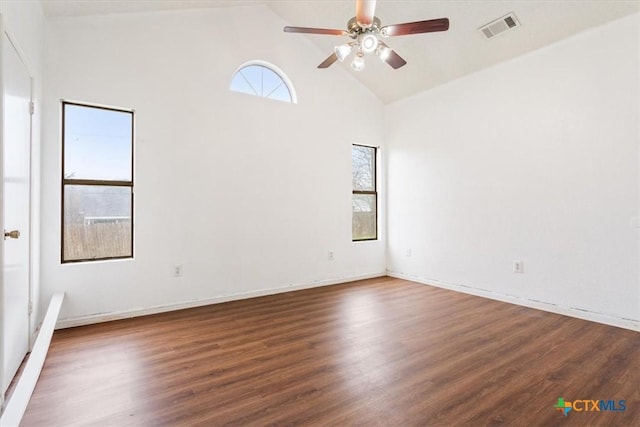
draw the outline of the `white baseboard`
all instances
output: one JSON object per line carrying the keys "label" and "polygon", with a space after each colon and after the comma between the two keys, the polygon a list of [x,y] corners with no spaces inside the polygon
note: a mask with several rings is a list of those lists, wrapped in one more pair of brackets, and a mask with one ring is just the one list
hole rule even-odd
{"label": "white baseboard", "polygon": [[84,316],[60,319],[57,323],[56,329],[61,329],[129,318],[142,316],[178,310],[203,306],[244,299],[276,294],[317,287],[340,284],[358,280],[361,280],[387,276],[385,271],[379,273],[353,276],[346,276],[325,280],[316,281],[300,284],[292,284],[288,286],[277,288],[264,289],[235,294],[219,296],[211,298],[181,302],[172,304],[107,313],[101,313]]}
{"label": "white baseboard", "polygon": [[0,418],[0,427],[17,427],[20,423],[42,370],[49,347],[58,315],[60,311],[64,298],[64,293],[59,293],[52,296],[38,335],[30,355],[26,363],[25,367],[18,380],[15,388]]}
{"label": "white baseboard", "polygon": [[572,317],[636,331],[640,331],[640,321],[631,319],[620,318],[596,312],[571,307],[561,306],[553,303],[528,299],[523,297],[519,297],[476,288],[467,285],[445,283],[435,279],[428,279],[421,277],[388,270],[387,275],[391,277],[403,279],[423,284],[482,297],[527,307]]}

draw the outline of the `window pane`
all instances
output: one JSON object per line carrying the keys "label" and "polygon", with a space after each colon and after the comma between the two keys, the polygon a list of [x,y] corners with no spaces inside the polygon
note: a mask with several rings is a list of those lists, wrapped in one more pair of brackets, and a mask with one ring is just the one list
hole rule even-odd
{"label": "window pane", "polygon": [[352,158],[353,190],[360,191],[375,191],[375,148],[353,145],[352,148]]}
{"label": "window pane", "polygon": [[133,114],[129,112],[116,111],[93,107],[65,104],[64,129],[64,178],[69,179],[113,180],[132,181],[132,126]]}
{"label": "window pane", "polygon": [[63,257],[64,261],[132,256],[132,229],[131,225],[132,191],[131,187],[66,185],[64,191],[64,252]]}
{"label": "window pane", "polygon": [[292,103],[295,98],[293,89],[285,80],[282,75],[267,65],[251,64],[241,67],[235,74],[231,81],[230,90],[254,95],[261,97]]}
{"label": "window pane", "polygon": [[353,212],[352,225],[352,230],[353,240],[357,240],[376,239],[376,195],[362,194],[354,194],[352,201]]}
{"label": "window pane", "polygon": [[232,80],[230,87],[231,90],[252,95],[258,95],[255,89],[249,84],[245,78],[241,73],[237,73]]}
{"label": "window pane", "polygon": [[263,96],[263,84],[262,71],[263,67],[255,65],[251,65],[253,66],[248,66],[241,69],[240,72],[246,79],[251,85],[259,96]]}
{"label": "window pane", "polygon": [[292,102],[291,95],[286,85],[283,84],[280,86],[268,95],[268,98],[277,100],[291,103]]}
{"label": "window pane", "polygon": [[261,67],[263,71],[263,91],[262,95],[266,97],[278,87],[284,84],[280,76],[271,70],[265,67]]}

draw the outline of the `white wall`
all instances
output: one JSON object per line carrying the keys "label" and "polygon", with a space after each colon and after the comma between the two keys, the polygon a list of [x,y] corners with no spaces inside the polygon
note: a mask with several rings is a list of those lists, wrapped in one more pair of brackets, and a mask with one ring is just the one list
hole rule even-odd
{"label": "white wall", "polygon": [[40,172],[42,104],[43,61],[44,51],[44,16],[40,1],[0,1],[0,11],[4,28],[15,44],[33,79],[34,86],[32,95],[35,106],[35,113],[32,120],[32,189],[31,202],[32,206],[31,227],[32,262],[31,269],[31,288],[33,307],[30,329],[34,332],[41,321],[45,310],[41,310],[39,302],[40,294]]}
{"label": "white wall", "polygon": [[[264,6],[173,12],[49,19],[46,34],[46,76],[43,167],[43,200],[42,270],[43,298],[60,291],[68,293],[60,317],[64,326],[156,307],[273,291],[295,285],[312,286],[385,273],[385,242],[351,243],[351,143],[381,144],[382,105],[350,75],[339,68],[318,71],[315,67],[325,56],[302,37],[283,33],[284,22]],[[135,184],[135,260],[60,265],[60,102],[62,98],[136,109]],[[267,60],[286,71],[298,94],[297,106],[231,92],[227,88],[237,67],[251,59]],[[172,278],[172,265],[183,264],[184,277]],[[328,261],[327,251],[335,250],[335,260]]]}
{"label": "white wall", "polygon": [[[637,328],[640,323],[639,240],[639,98],[639,18],[637,14],[581,34],[538,51],[385,107],[388,185],[388,270],[391,274],[464,291]],[[524,274],[513,273],[513,260],[524,262]]]}

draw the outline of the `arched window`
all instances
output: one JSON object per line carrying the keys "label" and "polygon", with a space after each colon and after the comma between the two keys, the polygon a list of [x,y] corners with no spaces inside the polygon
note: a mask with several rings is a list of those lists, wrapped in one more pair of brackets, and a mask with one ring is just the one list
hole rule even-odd
{"label": "arched window", "polygon": [[286,75],[279,69],[275,66],[264,61],[251,61],[244,64],[237,70],[232,79],[230,86],[230,90],[266,98],[292,103],[297,103],[297,99],[292,84]]}

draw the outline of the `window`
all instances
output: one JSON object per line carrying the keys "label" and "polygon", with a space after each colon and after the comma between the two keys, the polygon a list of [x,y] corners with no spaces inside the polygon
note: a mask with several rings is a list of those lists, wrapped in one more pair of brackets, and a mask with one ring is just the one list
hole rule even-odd
{"label": "window", "polygon": [[133,111],[87,105],[63,101],[62,106],[62,220],[61,258],[63,263],[133,257]]}
{"label": "window", "polygon": [[377,148],[359,145],[352,145],[352,185],[353,189],[352,204],[352,241],[377,240],[377,170],[376,166]]}
{"label": "window", "polygon": [[252,61],[241,66],[235,74],[231,82],[230,89],[234,91],[271,99],[292,103],[298,103],[291,83],[283,72],[273,65],[262,61]]}

